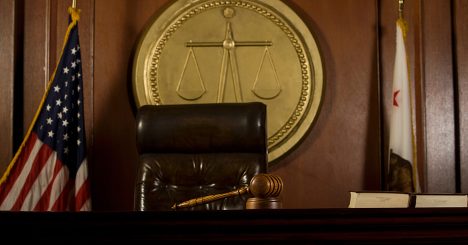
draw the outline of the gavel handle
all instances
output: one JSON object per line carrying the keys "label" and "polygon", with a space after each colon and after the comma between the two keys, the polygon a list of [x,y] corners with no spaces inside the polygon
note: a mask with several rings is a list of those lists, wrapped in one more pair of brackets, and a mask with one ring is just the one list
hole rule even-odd
{"label": "gavel handle", "polygon": [[239,196],[250,191],[248,186],[245,186],[230,192],[224,193],[205,196],[192,199],[183,202],[178,204],[174,204],[171,208],[173,209],[186,208],[193,207],[199,205],[208,203],[214,201],[229,197]]}

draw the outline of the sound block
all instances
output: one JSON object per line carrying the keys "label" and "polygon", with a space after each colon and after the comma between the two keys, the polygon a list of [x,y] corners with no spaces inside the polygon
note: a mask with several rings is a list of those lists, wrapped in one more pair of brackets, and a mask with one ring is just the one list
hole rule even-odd
{"label": "sound block", "polygon": [[254,198],[249,198],[246,202],[246,209],[281,209],[282,207],[282,201],[277,197],[264,198],[252,197]]}

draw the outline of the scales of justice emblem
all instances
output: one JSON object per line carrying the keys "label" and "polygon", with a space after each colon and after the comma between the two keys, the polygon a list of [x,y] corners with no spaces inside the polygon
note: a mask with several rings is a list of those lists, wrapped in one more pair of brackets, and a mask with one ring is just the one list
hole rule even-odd
{"label": "scales of justice emblem", "polygon": [[[218,87],[217,97],[216,102],[220,103],[225,102],[226,84],[230,74],[232,78],[232,84],[235,102],[244,102],[239,77],[239,69],[237,65],[236,47],[264,47],[264,51],[251,90],[255,95],[261,99],[272,99],[279,95],[281,88],[276,69],[268,47],[273,45],[271,41],[235,41],[232,28],[229,19],[235,16],[235,9],[228,7],[224,9],[223,14],[226,19],[226,27],[225,40],[218,42],[194,42],[190,41],[185,44],[189,49],[182,73],[176,89],[179,96],[187,100],[197,100],[206,92],[206,88],[200,72],[199,67],[193,48],[208,47],[216,47],[223,48],[223,52]],[[189,63],[194,67],[190,70],[195,70],[197,74],[194,76],[186,75]],[[261,74],[273,74],[273,79],[265,79]]]}
{"label": "scales of justice emblem", "polygon": [[137,107],[147,104],[224,103],[236,103],[258,101],[267,104],[268,158],[270,167],[293,149],[310,129],[318,114],[324,87],[322,62],[319,50],[312,33],[300,17],[281,0],[180,0],[174,2],[154,18],[141,38],[134,57],[133,78],[133,93]]}

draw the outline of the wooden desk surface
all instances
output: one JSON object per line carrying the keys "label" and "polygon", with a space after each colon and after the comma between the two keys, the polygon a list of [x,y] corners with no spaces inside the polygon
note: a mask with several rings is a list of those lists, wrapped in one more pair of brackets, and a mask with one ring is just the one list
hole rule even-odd
{"label": "wooden desk surface", "polygon": [[75,213],[61,212],[57,213],[47,212],[0,212],[0,232],[5,240],[9,233],[17,241],[44,241],[63,244],[67,241],[73,243],[103,242],[137,244],[144,242],[194,242],[207,244],[211,243],[274,244],[425,244],[468,244],[468,208],[438,208],[416,209],[292,209],[262,210],[211,211],[189,212],[185,211],[173,212],[81,212]]}

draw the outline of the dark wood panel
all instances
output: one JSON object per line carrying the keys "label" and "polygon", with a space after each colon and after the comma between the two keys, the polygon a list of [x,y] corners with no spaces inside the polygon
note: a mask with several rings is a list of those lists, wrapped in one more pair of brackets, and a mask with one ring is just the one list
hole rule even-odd
{"label": "dark wood panel", "polygon": [[15,46],[15,0],[0,0],[0,32],[2,36],[0,39],[0,72],[1,76],[0,81],[0,143],[0,176],[2,175],[13,155],[13,117],[14,95],[14,88]]}
{"label": "dark wood panel", "polygon": [[468,24],[468,2],[464,0],[456,0],[455,3],[454,14],[456,45],[456,59],[457,63],[456,69],[457,73],[458,89],[459,108],[458,115],[459,119],[460,147],[461,192],[468,192],[468,112],[468,98],[467,94],[468,88]]}
{"label": "dark wood panel", "polygon": [[424,48],[422,40],[422,0],[418,0],[410,2],[411,10],[409,11],[409,20],[413,29],[408,35],[408,39],[412,41],[408,45],[409,50],[414,50],[413,56],[410,56],[410,62],[413,66],[411,74],[414,92],[414,105],[413,114],[415,118],[415,135],[417,147],[417,162],[419,174],[419,180],[421,191],[425,192],[427,190],[426,161],[426,149],[427,151],[425,134],[426,124],[426,119],[425,114],[426,110],[425,106],[426,104],[424,76],[423,72],[424,60],[423,61]]}
{"label": "dark wood panel", "polygon": [[383,166],[383,172],[382,187],[385,188],[386,173],[388,153],[387,155],[389,136],[389,125],[391,113],[391,104],[390,104],[392,89],[393,66],[395,45],[395,23],[397,16],[397,4],[395,1],[381,0],[378,7],[379,29],[378,43],[379,47],[379,60],[380,64],[379,71],[381,91],[381,103],[382,123],[381,121],[382,141],[383,146],[382,159],[381,159]]}
{"label": "dark wood panel", "polygon": [[131,87],[132,55],[133,50],[136,46],[138,38],[144,27],[151,19],[154,14],[168,1],[141,0],[137,1],[123,1],[104,0],[95,2],[95,43],[94,74],[93,101],[94,112],[93,117],[94,125],[94,158],[91,166],[93,191],[93,209],[98,210],[133,210],[133,190],[137,158],[135,135],[135,120],[132,91]]}
{"label": "dark wood panel", "polygon": [[23,131],[25,134],[31,124],[34,115],[38,108],[41,99],[45,91],[48,80],[47,64],[48,56],[46,45],[48,39],[46,26],[47,27],[48,0],[39,0],[35,1],[28,1],[25,3],[24,16],[24,44],[23,51],[24,57],[22,57],[24,69],[23,70],[23,121]]}
{"label": "dark wood panel", "polygon": [[316,123],[301,145],[281,162],[273,172],[282,177],[285,184],[283,195],[285,208],[346,207],[349,201],[349,190],[380,190],[380,146],[378,89],[376,31],[377,20],[375,0],[363,0],[315,1],[297,0],[288,2],[297,11],[302,14],[305,21],[311,28],[318,40],[325,68],[326,82],[323,104]]}
{"label": "dark wood panel", "polygon": [[452,53],[451,26],[451,13],[450,2],[443,0],[434,0],[432,1],[424,1],[422,7],[423,11],[422,15],[424,53],[423,57],[424,67],[425,99],[426,140],[427,144],[426,155],[427,178],[428,180],[427,191],[432,192],[456,192],[455,181],[455,138],[453,88]]}

